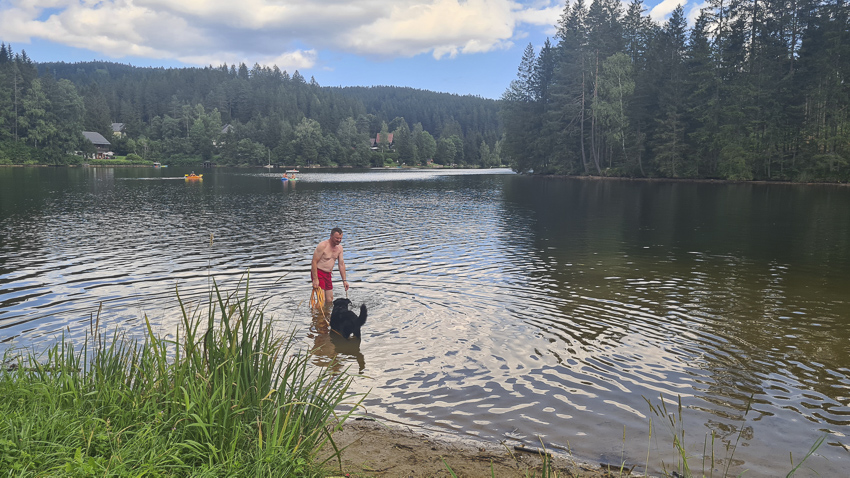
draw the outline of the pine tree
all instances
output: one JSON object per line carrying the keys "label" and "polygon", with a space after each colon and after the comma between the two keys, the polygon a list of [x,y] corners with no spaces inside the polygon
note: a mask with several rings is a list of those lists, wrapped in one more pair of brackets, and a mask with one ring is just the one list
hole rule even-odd
{"label": "pine tree", "polygon": [[715,178],[720,176],[718,168],[720,152],[723,143],[720,131],[720,88],[718,84],[720,80],[716,66],[716,61],[709,32],[710,14],[703,12],[697,19],[691,33],[686,59],[688,100],[688,117],[690,121],[688,139],[691,161],[697,169],[697,173],[702,177]]}
{"label": "pine tree", "polygon": [[631,60],[635,83],[635,91],[627,113],[630,125],[629,133],[631,146],[624,171],[628,174],[646,176],[647,172],[644,167],[644,155],[646,148],[646,138],[651,134],[654,127],[654,114],[657,108],[657,98],[659,90],[657,78],[658,71],[650,55],[654,39],[660,36],[659,27],[645,14],[642,0],[632,0],[623,19],[623,28],[625,44],[625,52]]}
{"label": "pine tree", "polygon": [[696,168],[686,166],[685,161],[687,125],[686,118],[686,99],[687,95],[685,62],[686,48],[686,22],[681,4],[672,13],[658,37],[658,41],[656,45],[659,61],[654,65],[661,74],[658,78],[658,98],[655,134],[652,143],[653,156],[656,167],[665,177],[692,177],[696,175]]}
{"label": "pine tree", "polygon": [[556,61],[551,95],[554,103],[546,119],[549,123],[549,130],[553,131],[556,150],[555,156],[561,165],[560,169],[564,172],[571,173],[581,172],[590,173],[588,153],[586,146],[586,114],[589,103],[587,95],[590,73],[587,69],[588,64],[587,11],[582,0],[577,0],[571,6],[566,6],[557,26]]}
{"label": "pine tree", "polygon": [[503,125],[506,139],[502,149],[516,171],[528,171],[533,169],[536,162],[533,146],[540,131],[534,127],[538,118],[534,118],[538,112],[535,78],[535,66],[537,59],[533,46],[529,43],[525,49],[517,73],[517,78],[511,82],[509,87],[502,96]]}

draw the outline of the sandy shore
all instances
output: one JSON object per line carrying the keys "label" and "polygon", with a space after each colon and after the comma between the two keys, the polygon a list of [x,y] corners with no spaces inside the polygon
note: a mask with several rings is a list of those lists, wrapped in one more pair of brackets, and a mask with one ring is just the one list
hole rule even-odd
{"label": "sandy shore", "polygon": [[[384,422],[369,418],[349,419],[333,436],[337,447],[343,448],[341,464],[336,460],[328,462],[328,468],[335,471],[331,476],[366,477],[450,477],[454,475],[465,478],[550,476],[543,474],[544,452],[538,448],[520,447],[507,443],[492,443]],[[628,476],[629,469],[622,471],[618,468],[607,471],[602,464],[581,463],[564,453],[559,453],[555,450],[548,450],[551,470],[557,473],[551,476],[592,478]]]}

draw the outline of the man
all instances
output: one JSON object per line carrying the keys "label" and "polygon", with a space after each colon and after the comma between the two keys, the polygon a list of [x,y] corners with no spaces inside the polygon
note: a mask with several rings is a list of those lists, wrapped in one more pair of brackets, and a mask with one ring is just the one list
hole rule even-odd
{"label": "man", "polygon": [[330,238],[319,243],[314,252],[311,267],[312,288],[320,288],[324,290],[325,300],[325,305],[330,305],[333,301],[333,295],[332,272],[335,262],[339,260],[339,272],[342,279],[344,288],[347,292],[349,285],[346,279],[346,273],[345,264],[343,258],[343,248],[341,244],[343,233],[340,228],[332,228]]}

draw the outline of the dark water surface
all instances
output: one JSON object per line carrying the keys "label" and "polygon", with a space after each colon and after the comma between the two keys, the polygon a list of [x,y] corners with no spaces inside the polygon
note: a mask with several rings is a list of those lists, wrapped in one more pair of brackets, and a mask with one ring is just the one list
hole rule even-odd
{"label": "dark water surface", "polygon": [[[145,313],[162,332],[171,332],[181,319],[174,288],[191,304],[204,304],[211,276],[230,291],[250,268],[251,289],[284,330],[294,330],[306,347],[320,347],[314,362],[323,367],[335,356],[356,372],[355,390],[369,391],[365,411],[400,422],[489,439],[568,449],[580,460],[644,464],[649,449],[651,472],[677,464],[669,421],[650,410],[665,396],[669,413],[681,402],[691,469],[701,473],[705,438],[715,432],[716,471],[726,469],[726,443],[738,443],[729,473],[751,476],[784,476],[819,437],[827,438],[797,476],[847,476],[850,461],[850,331],[850,187],[567,180],[515,176],[507,171],[426,171],[304,172],[296,184],[284,184],[276,173],[235,170],[205,171],[203,183],[185,183],[181,169],[45,168],[0,168],[0,347],[48,345],[62,333],[81,340],[102,303],[101,328],[121,328],[141,337]],[[353,302],[369,306],[369,318],[361,344],[333,342],[310,329],[308,269],[312,249],[335,226],[342,227]]]}

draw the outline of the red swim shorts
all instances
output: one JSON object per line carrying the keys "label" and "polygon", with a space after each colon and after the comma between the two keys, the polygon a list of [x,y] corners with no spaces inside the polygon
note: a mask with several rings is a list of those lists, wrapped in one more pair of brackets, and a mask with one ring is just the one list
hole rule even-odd
{"label": "red swim shorts", "polygon": [[317,275],[319,283],[319,287],[324,290],[333,290],[332,277],[331,272],[327,272],[317,268]]}

